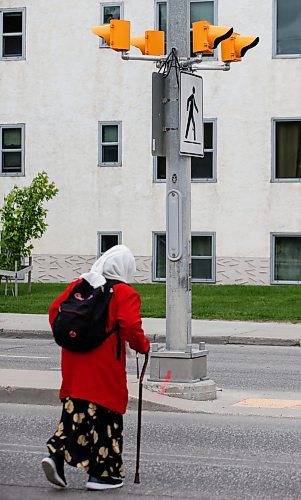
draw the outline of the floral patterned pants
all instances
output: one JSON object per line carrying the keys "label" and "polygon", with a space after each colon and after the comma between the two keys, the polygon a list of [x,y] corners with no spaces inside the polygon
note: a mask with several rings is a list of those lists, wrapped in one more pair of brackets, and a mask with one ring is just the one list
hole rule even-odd
{"label": "floral patterned pants", "polygon": [[47,445],[50,455],[62,456],[69,465],[82,469],[95,477],[105,477],[112,476],[118,478],[124,478],[124,469],[122,459],[123,435],[123,416],[94,403],[87,401],[68,397],[63,402],[63,407],[61,419],[56,432],[48,441]]}

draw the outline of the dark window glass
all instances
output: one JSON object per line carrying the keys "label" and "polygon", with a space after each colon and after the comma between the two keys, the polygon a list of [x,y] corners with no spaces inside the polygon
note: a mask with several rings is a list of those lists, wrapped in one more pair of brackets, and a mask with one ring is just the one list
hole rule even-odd
{"label": "dark window glass", "polygon": [[[212,236],[192,236],[192,278],[202,280],[212,280]],[[156,240],[156,269],[155,267],[156,278],[166,279],[166,235],[157,235]],[[201,256],[210,257],[208,258],[196,258]]]}
{"label": "dark window glass", "polygon": [[193,279],[204,280],[211,280],[212,278],[212,260],[210,259],[196,259],[192,258],[192,277]]}
{"label": "dark window glass", "polygon": [[213,151],[205,151],[213,149],[213,122],[204,122],[204,157],[191,157],[191,178],[195,180],[198,179],[209,179],[213,178]]}
{"label": "dark window glass", "polygon": [[[191,29],[190,36],[191,56],[193,54],[192,49],[193,45],[192,38],[192,23],[198,21],[202,20],[206,20],[212,24],[214,24],[214,1],[205,1],[203,2],[190,2],[190,25]],[[213,57],[211,56],[205,55],[204,57]]]}
{"label": "dark window glass", "polygon": [[213,156],[212,152],[207,152],[209,153],[205,153],[203,158],[199,157],[192,157],[191,160],[191,178],[195,180],[198,179],[211,179],[213,176]]}
{"label": "dark window glass", "polygon": [[116,125],[104,125],[102,128],[102,142],[118,142],[118,126]]}
{"label": "dark window glass", "polygon": [[166,235],[161,234],[163,235],[157,235],[156,238],[156,267],[155,271],[157,280],[161,278],[164,279],[166,278]]}
{"label": "dark window glass", "polygon": [[102,162],[105,163],[117,163],[118,161],[118,147],[117,145],[113,145],[111,146],[103,146],[102,149]]}
{"label": "dark window glass", "polygon": [[157,179],[161,180],[165,180],[166,178],[166,157],[157,157]]}
{"label": "dark window glass", "polygon": [[22,36],[4,36],[3,39],[3,57],[14,57],[21,56],[22,54]]}
{"label": "dark window glass", "polygon": [[166,2],[163,2],[158,4],[158,29],[165,32],[165,35],[167,32],[167,6]]}
{"label": "dark window glass", "polygon": [[275,237],[275,280],[282,281],[301,281],[301,237]]}
{"label": "dark window glass", "polygon": [[276,178],[301,178],[301,121],[288,121],[286,122],[280,121],[276,123]]}
{"label": "dark window glass", "polygon": [[210,236],[192,236],[192,256],[195,257],[203,256],[207,256],[207,257],[212,255],[212,237]]}
{"label": "dark window glass", "polygon": [[213,147],[213,123],[207,122],[205,122],[204,125],[204,149],[212,149]]}
{"label": "dark window glass", "polygon": [[14,33],[22,33],[22,13],[18,12],[11,12],[7,13],[3,13],[3,34]]}
{"label": "dark window glass", "polygon": [[191,2],[190,5],[190,25],[192,28],[192,23],[197,21],[206,20],[212,24],[214,24],[214,2],[212,1],[206,1],[202,2]]}
{"label": "dark window glass", "polygon": [[103,253],[110,249],[111,248],[116,245],[118,245],[118,235],[101,235],[101,253]]}
{"label": "dark window glass", "polygon": [[13,172],[17,173],[21,173],[22,169],[21,160],[21,152],[2,152],[2,172],[5,173]]}
{"label": "dark window glass", "polygon": [[104,24],[109,24],[111,19],[120,19],[120,6],[104,6],[103,16],[103,20]]}
{"label": "dark window glass", "polygon": [[277,0],[277,54],[301,54],[301,4],[300,0]]}
{"label": "dark window glass", "polygon": [[19,128],[3,128],[2,131],[2,149],[20,149],[21,147],[21,129]]}

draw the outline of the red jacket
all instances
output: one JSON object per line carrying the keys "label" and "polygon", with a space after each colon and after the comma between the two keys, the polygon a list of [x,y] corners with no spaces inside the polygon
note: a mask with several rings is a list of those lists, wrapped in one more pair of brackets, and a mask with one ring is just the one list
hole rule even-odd
{"label": "red jacket", "polygon": [[[113,284],[114,292],[109,305],[107,330],[111,329],[119,322],[121,342],[121,358],[116,360],[117,338],[114,333],[97,348],[87,353],[72,352],[62,348],[61,366],[62,372],[62,383],[60,391],[60,398],[70,397],[82,399],[95,403],[119,413],[125,413],[128,400],[128,395],[126,375],[126,358],[125,341],[129,342],[130,347],[142,354],[148,352],[150,344],[142,328],[140,312],[140,297],[137,291],[125,283]],[[67,288],[51,305],[49,309],[49,320],[52,329],[61,303],[67,298],[74,286],[82,280],[78,279],[70,284]]]}

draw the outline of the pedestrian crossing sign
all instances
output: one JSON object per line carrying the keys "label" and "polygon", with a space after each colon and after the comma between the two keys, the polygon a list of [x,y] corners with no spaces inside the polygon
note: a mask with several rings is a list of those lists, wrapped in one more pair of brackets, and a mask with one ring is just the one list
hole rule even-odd
{"label": "pedestrian crossing sign", "polygon": [[180,74],[180,153],[182,155],[204,157],[204,140],[203,117],[203,80],[201,76],[182,71]]}

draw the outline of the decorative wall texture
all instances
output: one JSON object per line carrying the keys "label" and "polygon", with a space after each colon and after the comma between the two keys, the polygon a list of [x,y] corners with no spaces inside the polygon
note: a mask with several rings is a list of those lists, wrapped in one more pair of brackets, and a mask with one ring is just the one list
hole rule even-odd
{"label": "decorative wall texture", "polygon": [[[96,256],[88,255],[84,256],[72,255],[33,255],[33,269],[32,280],[35,282],[70,282],[78,277],[83,273],[89,271],[96,259]],[[135,276],[135,282],[147,283],[151,281],[151,257],[136,257],[136,262],[137,272]]]}
{"label": "decorative wall texture", "polygon": [[[89,255],[84,256],[72,255],[33,255],[33,274],[32,278],[34,282],[69,282],[80,276],[83,273],[89,271],[97,256]],[[266,285],[270,284],[269,259],[249,258],[217,258],[216,267],[216,284],[237,284]],[[151,257],[138,256],[136,259],[137,272],[134,281],[138,283],[150,283],[152,279],[151,267],[152,263]]]}
{"label": "decorative wall texture", "polygon": [[269,259],[251,258],[228,258],[217,258],[216,265],[216,284],[237,284],[260,285],[270,285],[270,270],[269,266],[270,264]]}

